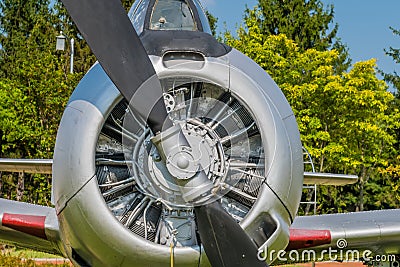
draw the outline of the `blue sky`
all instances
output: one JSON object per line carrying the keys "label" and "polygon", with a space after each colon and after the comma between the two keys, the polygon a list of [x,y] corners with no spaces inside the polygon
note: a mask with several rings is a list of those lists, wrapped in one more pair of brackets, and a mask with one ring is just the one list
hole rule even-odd
{"label": "blue sky", "polygon": [[[349,48],[351,57],[354,62],[376,58],[378,63],[378,67],[386,72],[391,72],[395,70],[400,74],[400,65],[393,62],[391,58],[385,55],[383,49],[391,47],[400,48],[400,36],[394,36],[388,26],[400,29],[400,19],[399,15],[400,7],[400,0],[385,0],[381,1],[375,0],[321,0],[325,5],[334,4],[335,17],[334,22],[339,24],[339,30],[338,35]],[[257,4],[257,0],[201,0],[204,6],[215,16],[219,19],[218,23],[219,31],[223,31],[225,21],[229,31],[234,31],[242,22],[245,6],[253,7]]]}

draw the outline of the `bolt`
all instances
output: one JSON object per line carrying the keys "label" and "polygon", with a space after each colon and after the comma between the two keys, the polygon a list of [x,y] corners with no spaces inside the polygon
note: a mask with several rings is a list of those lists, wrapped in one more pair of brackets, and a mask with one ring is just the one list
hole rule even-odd
{"label": "bolt", "polygon": [[153,152],[152,157],[155,162],[160,162],[161,160],[161,158],[159,154],[158,153],[154,153]]}

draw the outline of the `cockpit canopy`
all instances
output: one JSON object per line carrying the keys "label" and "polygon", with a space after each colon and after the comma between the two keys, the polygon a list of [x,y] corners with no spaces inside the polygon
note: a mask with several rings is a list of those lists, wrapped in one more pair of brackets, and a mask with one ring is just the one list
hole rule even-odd
{"label": "cockpit canopy", "polygon": [[211,32],[207,17],[203,9],[198,0],[137,0],[129,13],[132,22],[138,34],[140,35],[144,29],[149,30],[167,30],[190,31],[197,31],[211,33]]}
{"label": "cockpit canopy", "polygon": [[150,24],[149,28],[152,30],[184,30],[193,31],[197,29],[196,24],[191,11],[187,3],[183,0],[165,0],[161,1],[156,1],[156,2],[151,15]]}

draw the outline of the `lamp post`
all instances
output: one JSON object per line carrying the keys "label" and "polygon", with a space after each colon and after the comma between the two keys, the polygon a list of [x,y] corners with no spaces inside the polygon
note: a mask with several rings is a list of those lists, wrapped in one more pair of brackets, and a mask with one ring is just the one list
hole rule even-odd
{"label": "lamp post", "polygon": [[[62,33],[64,32],[60,31],[60,36],[59,34],[56,38],[56,50],[59,51],[64,51],[65,49],[66,38],[67,40],[68,38]],[[74,38],[70,38],[69,40],[70,42],[70,47],[71,51],[70,56],[70,71],[71,75],[73,73],[74,55]]]}

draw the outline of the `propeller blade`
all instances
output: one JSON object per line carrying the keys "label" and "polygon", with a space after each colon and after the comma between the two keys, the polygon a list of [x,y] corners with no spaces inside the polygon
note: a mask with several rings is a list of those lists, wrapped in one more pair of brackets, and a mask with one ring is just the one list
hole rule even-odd
{"label": "propeller blade", "polygon": [[259,260],[257,256],[258,250],[255,244],[248,236],[236,221],[226,212],[218,201],[215,201],[210,204],[195,207],[195,213],[199,232],[201,240],[208,258],[212,266],[230,267],[235,266],[263,267],[268,266],[265,262]]}
{"label": "propeller blade", "polygon": [[[170,127],[172,123],[168,118],[162,95],[162,89],[152,64],[123,7],[120,0],[62,0],[62,1],[82,35],[85,39],[105,71],[121,93],[130,104],[134,110],[138,112],[147,122],[154,134],[161,131],[164,121],[166,121],[166,127]],[[140,101],[132,105],[131,101],[135,93],[139,93]]]}

